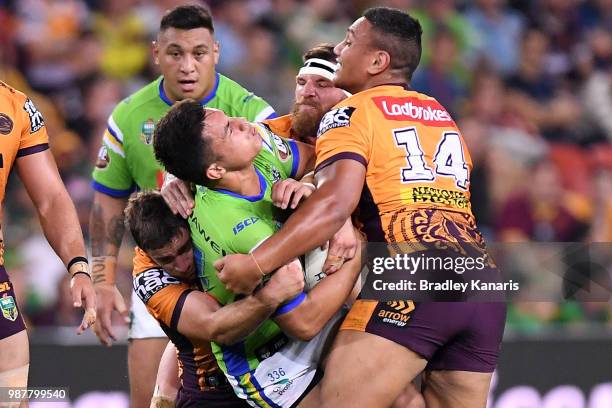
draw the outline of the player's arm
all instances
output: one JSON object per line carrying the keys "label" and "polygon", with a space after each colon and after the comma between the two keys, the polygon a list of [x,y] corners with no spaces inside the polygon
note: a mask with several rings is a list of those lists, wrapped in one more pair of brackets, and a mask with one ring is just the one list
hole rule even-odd
{"label": "player's arm", "polygon": [[338,272],[324,278],[307,294],[305,300],[293,309],[274,318],[278,325],[287,335],[301,340],[308,341],[317,335],[346,301],[356,282],[361,268],[360,256],[356,256],[342,266]]}
{"label": "player's arm", "polygon": [[344,224],[358,204],[365,179],[365,165],[359,161],[350,159],[342,159],[336,161],[319,171],[316,176],[318,188],[293,214],[279,231],[260,245],[251,256],[245,255],[229,255],[216,262],[215,266],[219,271],[219,279],[225,283],[228,289],[236,293],[250,293],[261,279],[262,272],[267,273],[279,266],[329,240]]}
{"label": "player's arm", "polygon": [[[16,161],[16,166],[19,176],[36,208],[41,225],[48,242],[57,254],[68,267],[73,277],[71,283],[71,290],[75,307],[79,307],[84,300],[85,316],[79,329],[79,333],[95,322],[95,295],[89,274],[83,237],[74,205],[69,196],[61,179],[55,161],[49,149],[44,151],[18,157]],[[82,268],[77,271],[75,267]]]}
{"label": "player's arm", "polygon": [[143,299],[152,315],[170,327],[175,329],[190,339],[198,341],[214,341],[220,344],[232,344],[242,339],[252,332],[277,309],[280,304],[286,300],[295,297],[303,288],[303,279],[301,269],[297,268],[281,268],[267,283],[264,287],[255,294],[225,306],[221,307],[213,297],[203,292],[189,289],[187,285],[176,281],[171,285],[160,290],[149,299]]}
{"label": "player's arm", "polygon": [[90,215],[90,221],[89,225],[92,261],[92,276],[98,299],[98,310],[99,322],[95,325],[94,330],[102,343],[108,346],[112,344],[112,340],[117,340],[111,323],[112,311],[116,310],[126,318],[128,311],[124,301],[115,283],[115,273],[118,254],[124,233],[124,209],[127,204],[127,197],[114,197],[95,190],[93,205]]}
{"label": "player's arm", "polygon": [[125,109],[125,103],[119,103],[108,120],[107,127],[103,134],[102,143],[93,173],[94,200],[90,215],[90,239],[92,259],[92,269],[94,285],[98,296],[98,323],[94,326],[94,330],[100,341],[109,347],[115,337],[111,322],[112,313],[115,309],[127,319],[128,312],[123,299],[115,284],[115,273],[118,254],[124,232],[123,213],[128,197],[133,190],[133,180],[128,165],[123,143],[129,119],[129,113]]}
{"label": "player's arm", "polygon": [[293,144],[294,142],[298,152],[299,162],[296,171],[293,178],[297,179],[301,179],[310,173],[314,170],[315,160],[316,157],[314,147],[311,145],[297,141],[292,141]]}

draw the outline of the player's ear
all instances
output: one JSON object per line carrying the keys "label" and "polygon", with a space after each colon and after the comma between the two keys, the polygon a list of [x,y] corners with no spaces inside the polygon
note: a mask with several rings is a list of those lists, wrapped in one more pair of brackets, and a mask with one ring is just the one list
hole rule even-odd
{"label": "player's ear", "polygon": [[159,65],[159,45],[158,41],[153,40],[151,43],[151,47],[153,58],[154,63],[155,65]]}
{"label": "player's ear", "polygon": [[226,171],[226,169],[216,163],[213,163],[207,168],[206,173],[207,178],[211,180],[217,180],[221,178],[225,175]]}
{"label": "player's ear", "polygon": [[218,41],[214,41],[213,46],[213,54],[215,66],[217,64],[219,60],[220,50],[220,45]]}
{"label": "player's ear", "polygon": [[377,75],[386,70],[390,65],[390,55],[387,51],[379,50],[374,53],[372,60],[368,69],[368,73],[371,75]]}

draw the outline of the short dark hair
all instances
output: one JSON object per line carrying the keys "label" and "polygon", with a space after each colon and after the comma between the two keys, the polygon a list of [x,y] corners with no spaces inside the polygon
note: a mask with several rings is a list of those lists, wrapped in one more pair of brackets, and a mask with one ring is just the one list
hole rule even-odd
{"label": "short dark hair", "polygon": [[207,169],[216,160],[210,144],[206,142],[202,136],[204,128],[205,112],[200,103],[192,99],[186,99],[175,104],[159,122],[155,128],[153,141],[155,156],[167,171],[181,179],[201,185],[205,184],[208,180],[205,174]]}
{"label": "short dark hair", "polygon": [[390,68],[402,71],[406,79],[410,80],[420,61],[422,48],[421,43],[422,28],[419,22],[404,11],[397,9],[385,7],[374,7],[365,11],[363,15],[373,27],[375,33],[372,45],[389,53],[391,59]]}
{"label": "short dark hair", "polygon": [[214,33],[213,21],[211,13],[209,8],[202,5],[194,4],[178,6],[167,12],[161,20],[160,25],[160,32],[161,32],[169,28],[188,30],[198,28],[206,28],[212,33]]}
{"label": "short dark hair", "polygon": [[136,194],[130,198],[124,212],[125,214],[125,225],[130,231],[137,245],[145,251],[156,250],[168,245],[175,236],[183,229],[189,230],[189,226],[186,220],[180,216],[173,214],[158,191],[143,191]]}
{"label": "short dark hair", "polygon": [[334,52],[334,45],[327,43],[323,43],[314,46],[305,52],[302,57],[303,62],[305,62],[309,59],[316,58],[325,60],[329,62],[336,63],[337,61],[337,57]]}

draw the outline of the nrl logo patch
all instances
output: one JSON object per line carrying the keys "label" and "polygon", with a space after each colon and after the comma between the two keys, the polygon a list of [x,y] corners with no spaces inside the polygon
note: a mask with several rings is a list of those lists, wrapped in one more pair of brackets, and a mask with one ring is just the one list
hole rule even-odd
{"label": "nrl logo patch", "polygon": [[2,311],[3,317],[11,321],[15,321],[18,316],[18,312],[16,304],[13,297],[5,295],[0,300],[0,307]]}
{"label": "nrl logo patch", "polygon": [[150,145],[152,144],[155,127],[155,123],[153,119],[150,118],[143,122],[141,130],[141,139],[145,144]]}
{"label": "nrl logo patch", "polygon": [[0,113],[0,133],[3,134],[7,135],[12,131],[13,127],[13,122],[11,118],[7,115],[3,113]]}

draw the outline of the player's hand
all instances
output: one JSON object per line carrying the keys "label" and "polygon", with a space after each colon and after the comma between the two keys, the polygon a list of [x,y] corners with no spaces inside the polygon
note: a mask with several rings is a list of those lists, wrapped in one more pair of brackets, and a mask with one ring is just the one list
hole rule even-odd
{"label": "player's hand", "polygon": [[299,260],[296,259],[291,262],[278,269],[265,284],[261,292],[277,306],[288,300],[295,298],[298,294],[302,292],[304,288],[304,279],[303,270]]}
{"label": "player's hand", "polygon": [[339,270],[345,262],[355,257],[359,245],[359,241],[356,236],[350,217],[330,240],[327,258],[323,266],[323,272],[329,275]]}
{"label": "player's hand", "polygon": [[215,261],[214,266],[218,272],[218,278],[226,287],[230,291],[236,294],[251,294],[261,281],[263,276],[251,255],[237,254],[228,255],[221,259]]}
{"label": "player's hand", "polygon": [[96,320],[96,294],[91,279],[87,274],[80,273],[72,277],[70,283],[70,289],[74,307],[77,308],[83,307],[84,313],[82,321],[80,325],[77,329],[77,334],[79,335],[94,324]]}
{"label": "player's hand", "polygon": [[93,329],[101,343],[109,347],[112,345],[112,341],[116,341],[117,339],[112,327],[112,313],[114,309],[124,317],[126,324],[129,320],[128,315],[128,310],[122,296],[116,286],[117,285],[106,283],[95,284],[97,304],[97,319],[93,327]]}
{"label": "player's hand", "polygon": [[175,215],[179,214],[186,219],[191,215],[195,204],[193,199],[194,195],[192,191],[189,183],[177,178],[171,174],[166,173],[161,190],[161,194],[168,206]]}
{"label": "player's hand", "polygon": [[308,198],[315,190],[314,186],[310,184],[306,184],[291,178],[279,181],[272,186],[272,192],[271,196],[273,204],[282,209],[286,209],[289,205],[292,210],[297,207],[301,200]]}

